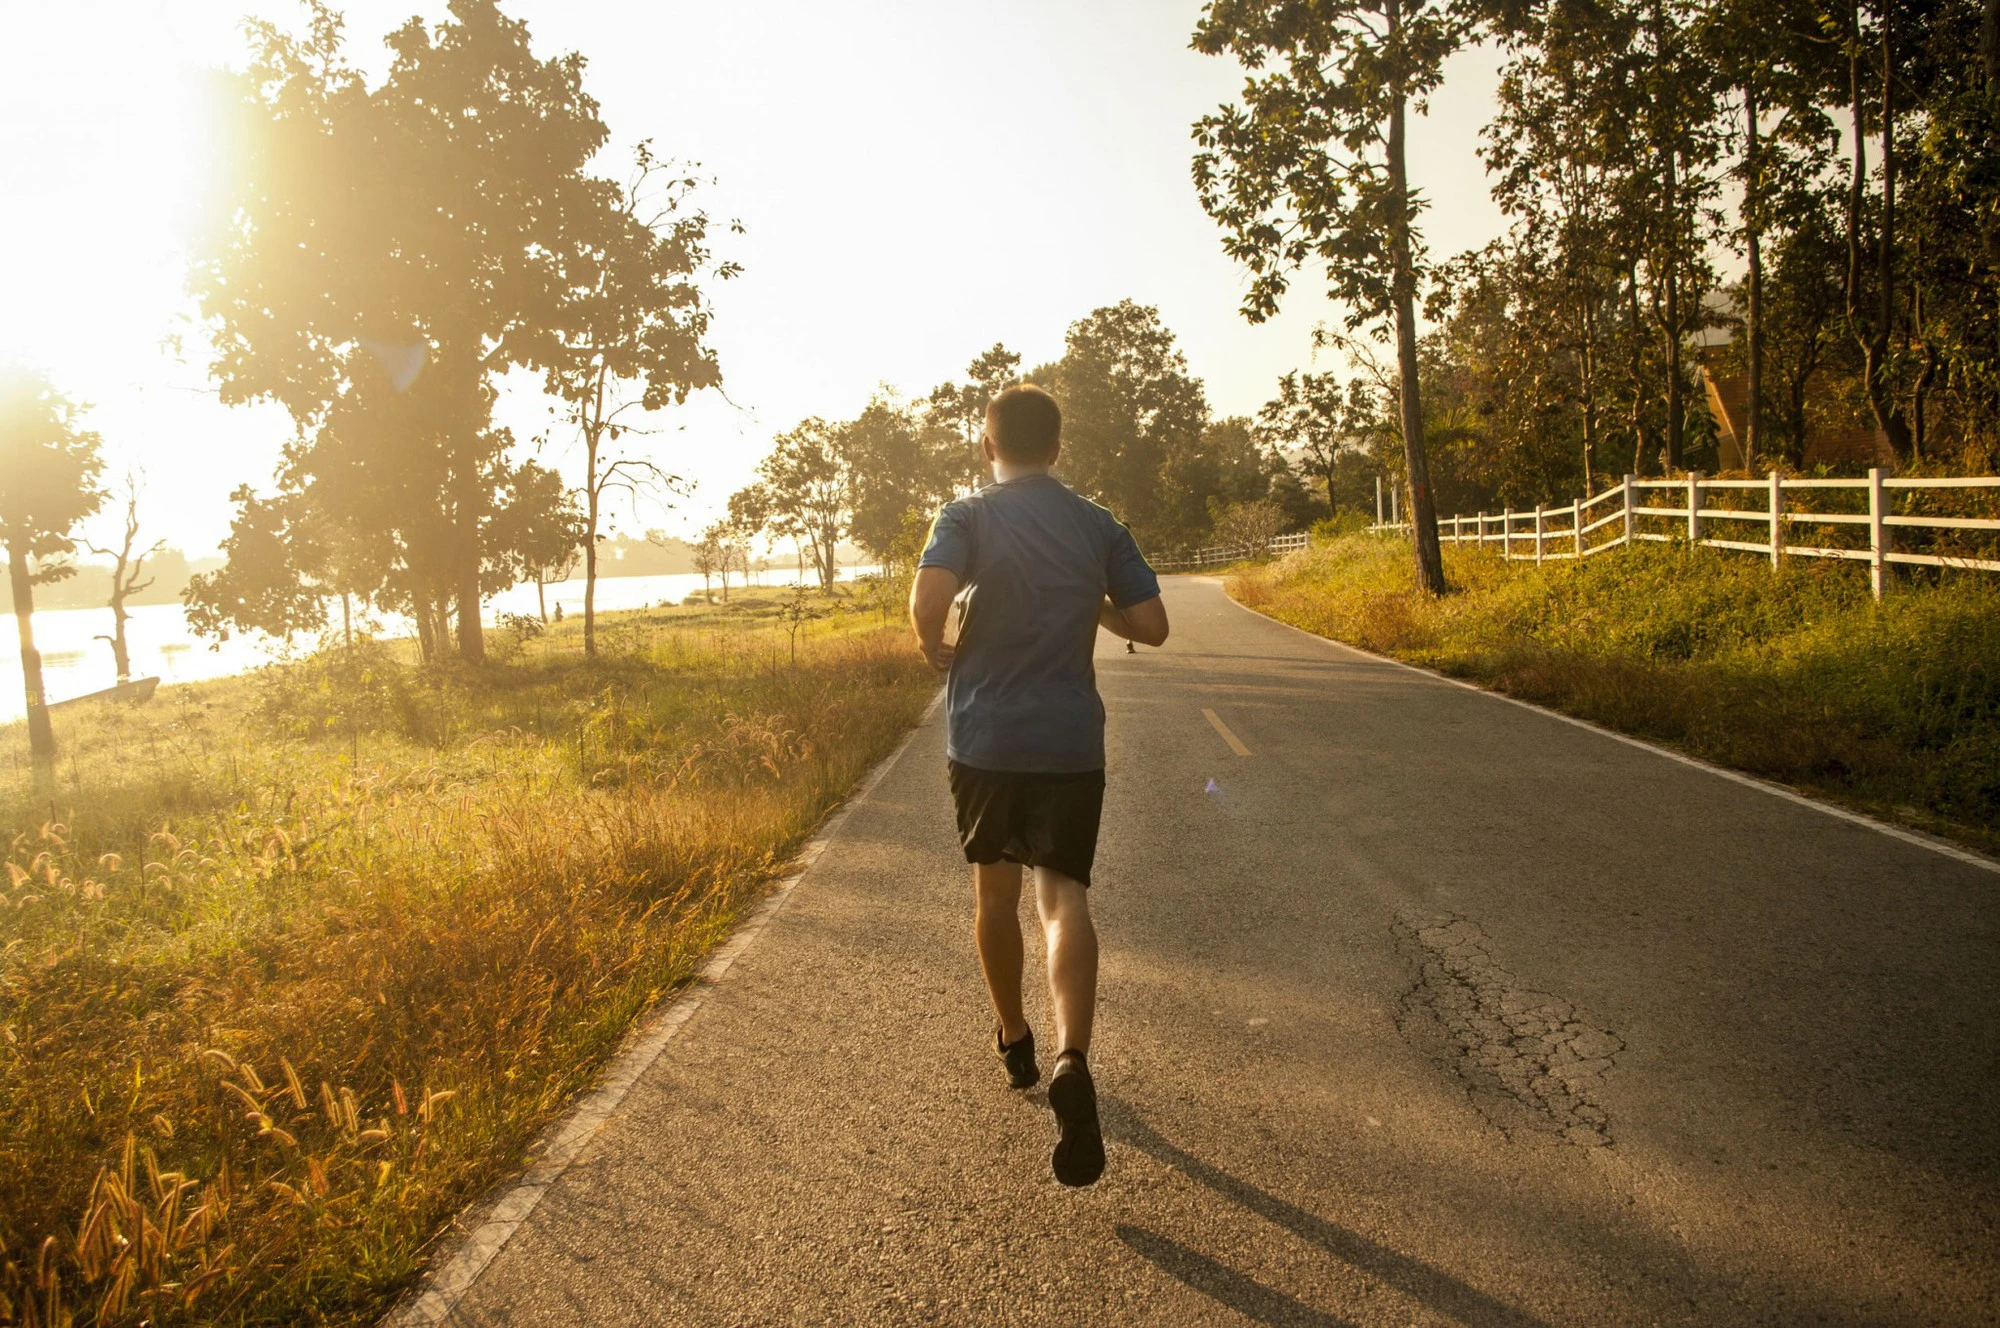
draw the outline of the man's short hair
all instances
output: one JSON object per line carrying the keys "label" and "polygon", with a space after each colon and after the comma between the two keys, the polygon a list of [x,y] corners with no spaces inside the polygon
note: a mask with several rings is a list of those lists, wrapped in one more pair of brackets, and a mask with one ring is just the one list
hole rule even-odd
{"label": "man's short hair", "polygon": [[996,447],[1003,460],[1022,465],[1043,465],[1053,460],[1059,447],[1061,428],[1061,411],[1055,399],[1045,390],[1032,384],[1020,384],[1005,389],[988,403],[986,415]]}

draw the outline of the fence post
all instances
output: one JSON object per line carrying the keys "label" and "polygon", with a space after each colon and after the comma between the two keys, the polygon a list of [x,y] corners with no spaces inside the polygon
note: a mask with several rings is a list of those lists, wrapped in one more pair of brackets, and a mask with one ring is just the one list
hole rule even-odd
{"label": "fence post", "polygon": [[1688,538],[1691,545],[1698,545],[1700,540],[1700,503],[1701,499],[1700,472],[1689,470],[1688,475]]}
{"label": "fence post", "polygon": [[1502,518],[1503,524],[1502,538],[1503,548],[1503,561],[1511,560],[1511,528],[1513,516],[1511,507],[1504,509]]}
{"label": "fence post", "polygon": [[1375,491],[1376,525],[1378,529],[1383,525],[1384,511],[1383,488],[1382,477],[1378,474],[1375,478]]}
{"label": "fence post", "polygon": [[1584,501],[1581,497],[1573,500],[1572,508],[1574,539],[1574,554],[1577,561],[1581,561],[1584,555]]}
{"label": "fence post", "polygon": [[1390,509],[1391,525],[1400,525],[1399,499],[1400,487],[1393,485],[1389,488]]}
{"label": "fence post", "polygon": [[1485,542],[1485,533],[1486,515],[1482,509],[1477,518],[1477,528],[1476,543],[1482,550]]}
{"label": "fence post", "polygon": [[1783,552],[1783,523],[1784,505],[1782,481],[1778,471],[1772,470],[1769,474],[1769,514],[1770,532],[1769,541],[1771,565],[1774,571],[1780,569]]}
{"label": "fence post", "polygon": [[1544,538],[1544,504],[1538,503],[1535,510],[1535,561],[1539,566],[1543,560]]}
{"label": "fence post", "polygon": [[1629,545],[1634,543],[1635,528],[1634,495],[1634,475],[1627,473],[1623,478],[1622,488],[1624,541]]}
{"label": "fence post", "polygon": [[1885,559],[1888,551],[1888,533],[1884,523],[1883,467],[1871,467],[1868,479],[1871,568],[1871,590],[1874,598],[1880,600],[1883,595],[1887,567]]}

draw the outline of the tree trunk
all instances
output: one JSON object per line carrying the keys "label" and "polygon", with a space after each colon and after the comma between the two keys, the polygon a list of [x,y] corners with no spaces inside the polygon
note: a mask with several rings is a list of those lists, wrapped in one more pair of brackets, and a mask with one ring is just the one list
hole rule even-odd
{"label": "tree trunk", "polygon": [[433,611],[428,598],[420,598],[412,605],[422,661],[426,664],[434,662],[438,654]]}
{"label": "tree trunk", "polygon": [[116,679],[121,684],[130,681],[131,672],[127,628],[129,616],[124,607],[124,592],[114,589],[111,605],[114,616],[114,634],[112,638]]}
{"label": "tree trunk", "polygon": [[459,561],[456,582],[458,654],[466,663],[479,664],[484,662],[480,575],[481,556],[479,532],[480,506],[477,477],[468,464],[461,474],[459,501]]}
{"label": "tree trunk", "polygon": [[46,702],[41,657],[34,641],[32,618],[34,609],[32,584],[25,550],[18,542],[8,545],[10,580],[23,678],[31,754],[36,763],[46,765],[52,762],[57,750]]}
{"label": "tree trunk", "polygon": [[1863,354],[1864,383],[1874,416],[1898,458],[1908,459],[1912,445],[1909,429],[1887,381],[1889,345],[1894,306],[1895,182],[1893,76],[1893,42],[1889,19],[1894,6],[1884,6],[1881,40],[1883,82],[1882,119],[1884,159],[1883,213],[1876,251],[1877,308],[1872,327],[1862,311],[1863,244],[1859,226],[1866,179],[1865,120],[1859,7],[1851,9],[1854,42],[1849,51],[1849,82],[1854,148],[1850,178],[1847,226],[1848,267],[1845,291],[1846,314],[1850,331]]}
{"label": "tree trunk", "polygon": [[[1911,298],[1911,331],[1921,352],[1921,368],[1912,387],[1908,417],[1911,434],[1911,455],[1913,460],[1922,461],[1927,454],[1928,434],[1928,396],[1934,384],[1940,365],[1940,356],[1936,346],[1925,337],[1925,289],[1922,283],[1913,283]],[[1916,251],[1919,271],[1922,267],[1923,248],[1919,238]]]}
{"label": "tree trunk", "polygon": [[1590,303],[1586,302],[1581,313],[1580,382],[1583,412],[1583,471],[1585,495],[1594,494],[1594,458],[1596,454],[1598,425],[1595,388],[1596,346],[1595,336],[1596,316]]}
{"label": "tree trunk", "polygon": [[[1410,498],[1410,520],[1418,588],[1427,593],[1441,596],[1448,588],[1444,574],[1432,492],[1428,481],[1414,305],[1415,277],[1411,239],[1405,141],[1405,102],[1400,71],[1394,74],[1387,149],[1390,194],[1389,242],[1392,265],[1392,297],[1396,327],[1400,407]],[[1400,45],[1400,0],[1387,0],[1385,15],[1391,48]]]}
{"label": "tree trunk", "polygon": [[836,574],[836,546],[832,528],[822,529],[820,536],[814,539],[814,558],[817,575],[823,592],[832,593]]}
{"label": "tree trunk", "polygon": [[1894,316],[1895,282],[1894,269],[1896,178],[1893,23],[1894,2],[1884,5],[1881,19],[1882,101],[1882,168],[1883,172],[1882,219],[1877,247],[1877,317],[1873,335],[1867,342],[1865,359],[1868,390],[1873,411],[1898,458],[1907,462],[1913,454],[1913,439],[1889,383],[1888,352]]}
{"label": "tree trunk", "polygon": [[[1679,302],[1679,256],[1669,252],[1664,263],[1664,326],[1667,375],[1666,390],[1666,471],[1676,474],[1683,465],[1684,411],[1682,372],[1682,331]],[[1670,149],[1666,155],[1665,208],[1669,224],[1676,228],[1678,203],[1677,150]]]}
{"label": "tree trunk", "polygon": [[[1986,0],[1981,31],[1980,46],[1986,93],[1989,97],[2000,98],[2000,0]],[[1989,215],[1989,224],[1984,238],[1989,263],[2000,267],[2000,209]]]}
{"label": "tree trunk", "polygon": [[546,625],[548,621],[548,615],[546,606],[545,591],[546,582],[543,576],[538,572],[536,579],[539,617],[541,622]]}
{"label": "tree trunk", "polygon": [[1860,315],[1861,249],[1860,222],[1866,176],[1865,112],[1862,94],[1861,56],[1859,51],[1860,29],[1859,8],[1850,9],[1852,19],[1854,44],[1849,52],[1849,88],[1852,117],[1853,154],[1851,164],[1846,222],[1847,268],[1844,290],[1845,312],[1857,335]]}
{"label": "tree trunk", "polygon": [[2000,95],[2000,0],[1986,0],[1981,31],[1980,48],[1986,87],[1989,94]]}
{"label": "tree trunk", "polygon": [[[1678,107],[1669,107],[1663,124],[1659,101],[1656,97],[1650,126],[1655,150],[1662,156],[1661,215],[1665,233],[1656,243],[1652,260],[1655,266],[1655,313],[1663,331],[1666,360],[1666,431],[1664,465],[1669,474],[1679,471],[1683,463],[1684,411],[1681,365],[1681,327],[1679,293],[1681,226],[1678,169]],[[1675,57],[1662,0],[1653,0],[1651,15],[1656,61],[1665,66]],[[1658,307],[1659,296],[1664,296],[1664,313]]]}
{"label": "tree trunk", "polygon": [[584,654],[586,661],[595,660],[597,653],[595,626],[595,590],[602,486],[598,475],[599,453],[603,432],[604,374],[600,365],[594,392],[594,402],[584,422],[586,457],[586,538],[584,544],[585,580],[584,613]]}
{"label": "tree trunk", "polygon": [[1746,423],[1742,451],[1745,470],[1753,469],[1753,458],[1765,452],[1761,413],[1763,390],[1763,276],[1761,256],[1762,204],[1761,146],[1756,85],[1747,79],[1743,88],[1746,125],[1746,175],[1744,213],[1746,234],[1747,284],[1747,327],[1746,331],[1747,387]]}
{"label": "tree trunk", "polygon": [[1628,374],[1631,386],[1631,416],[1633,435],[1632,473],[1641,477],[1650,474],[1649,463],[1653,460],[1646,420],[1646,399],[1643,366],[1644,335],[1638,293],[1637,266],[1635,259],[1627,264],[1628,290]]}

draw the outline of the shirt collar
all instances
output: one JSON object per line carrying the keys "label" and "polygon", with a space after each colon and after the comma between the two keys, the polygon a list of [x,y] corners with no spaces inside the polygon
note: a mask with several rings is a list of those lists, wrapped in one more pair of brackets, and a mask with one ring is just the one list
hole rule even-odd
{"label": "shirt collar", "polygon": [[1048,476],[1050,467],[1044,465],[1032,466],[1013,463],[997,458],[992,464],[992,474],[996,483],[1004,483],[1033,476]]}

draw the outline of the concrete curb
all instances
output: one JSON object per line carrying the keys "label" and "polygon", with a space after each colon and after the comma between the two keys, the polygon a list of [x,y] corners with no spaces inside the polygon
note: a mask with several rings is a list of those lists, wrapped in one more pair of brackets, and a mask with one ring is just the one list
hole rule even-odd
{"label": "concrete curb", "polygon": [[1311,632],[1244,605],[1229,595],[1221,577],[1199,577],[1222,587],[1225,600],[1248,614],[1300,634],[1327,647],[1344,650],[1441,682],[1528,710],[1818,812],[1862,827],[1990,873],[2000,875],[2000,861],[1940,838],[1892,824],[1802,794],[1787,787],[1736,771],[1510,695]]}
{"label": "concrete curb", "polygon": [[692,982],[653,1013],[628,1046],[613,1059],[595,1088],[545,1131],[533,1152],[539,1159],[503,1190],[483,1217],[458,1237],[420,1282],[414,1294],[383,1317],[382,1328],[426,1328],[449,1323],[458,1304],[510,1241],[546,1192],[576,1160],[600,1127],[616,1113],[629,1092],[696,1012],[738,959],[786,904],[795,888],[837,837],[856,806],[867,798],[906,752],[917,734],[936,712],[944,694],[941,688],[897,747],[870,770],[800,852],[792,869],[710,957]]}

